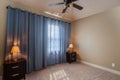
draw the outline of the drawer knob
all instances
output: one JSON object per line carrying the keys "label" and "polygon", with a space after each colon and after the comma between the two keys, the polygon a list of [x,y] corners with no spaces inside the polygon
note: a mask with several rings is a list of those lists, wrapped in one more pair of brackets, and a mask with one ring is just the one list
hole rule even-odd
{"label": "drawer knob", "polygon": [[13,74],[12,77],[15,77],[19,75],[20,74]]}
{"label": "drawer knob", "polygon": [[15,66],[11,68],[14,68],[12,69],[19,68],[19,66]]}

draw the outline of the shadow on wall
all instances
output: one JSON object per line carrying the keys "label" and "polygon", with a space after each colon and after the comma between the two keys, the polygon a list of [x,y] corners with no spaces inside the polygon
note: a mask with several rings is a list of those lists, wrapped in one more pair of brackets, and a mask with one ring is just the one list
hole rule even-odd
{"label": "shadow on wall", "polygon": [[2,61],[0,58],[0,76],[1,76],[3,71],[1,70],[3,70]]}
{"label": "shadow on wall", "polygon": [[2,60],[0,58],[0,65],[2,65]]}
{"label": "shadow on wall", "polygon": [[80,46],[74,43],[74,50],[77,54],[77,61],[83,60],[82,59],[80,54],[80,50],[78,49],[79,47]]}

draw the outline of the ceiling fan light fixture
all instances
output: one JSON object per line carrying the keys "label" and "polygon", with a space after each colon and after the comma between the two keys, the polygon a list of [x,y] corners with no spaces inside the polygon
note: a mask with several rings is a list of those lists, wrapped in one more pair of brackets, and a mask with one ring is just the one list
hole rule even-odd
{"label": "ceiling fan light fixture", "polygon": [[58,14],[60,13],[53,13],[46,11],[43,13],[45,13],[52,16],[59,17],[57,18],[61,18],[63,17]]}

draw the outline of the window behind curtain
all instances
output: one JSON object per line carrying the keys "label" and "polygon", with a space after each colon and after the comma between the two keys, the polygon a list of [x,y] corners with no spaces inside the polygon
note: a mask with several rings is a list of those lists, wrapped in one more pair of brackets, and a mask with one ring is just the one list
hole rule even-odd
{"label": "window behind curtain", "polygon": [[48,51],[49,53],[54,52],[52,53],[56,52],[59,52],[60,50],[60,36],[59,25],[55,24],[48,24]]}

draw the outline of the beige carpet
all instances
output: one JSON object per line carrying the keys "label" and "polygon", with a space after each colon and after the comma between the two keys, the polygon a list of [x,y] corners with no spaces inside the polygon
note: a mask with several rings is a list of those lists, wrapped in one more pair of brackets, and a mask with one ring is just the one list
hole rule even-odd
{"label": "beige carpet", "polygon": [[115,74],[110,73],[96,68],[88,66],[88,65],[78,63],[74,63],[70,64],[66,63],[64,64],[60,64],[52,66],[42,70],[31,73],[27,75],[27,80],[120,80],[120,76]]}

